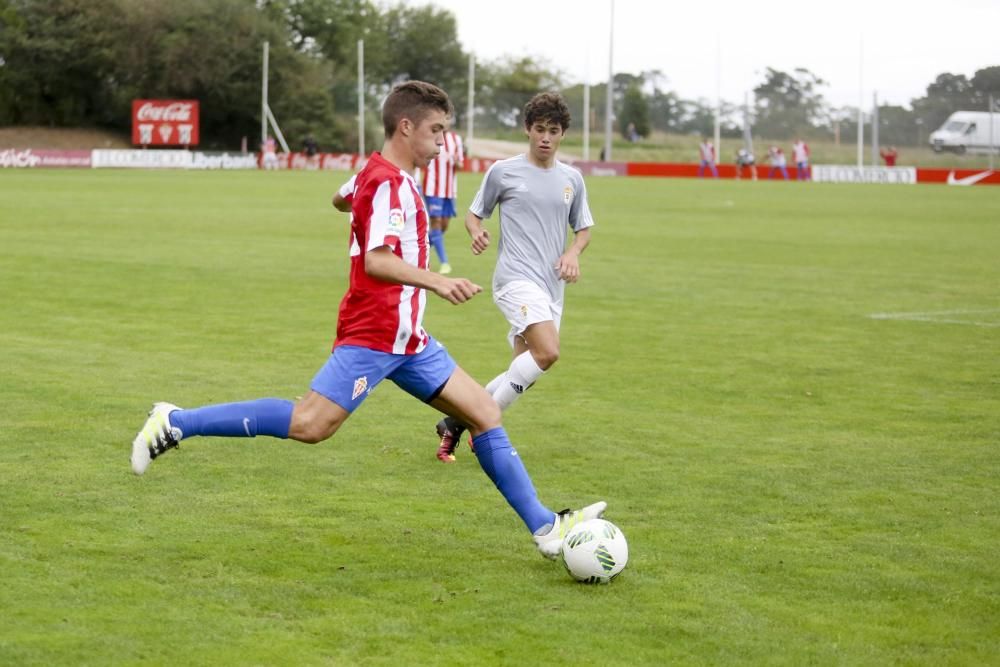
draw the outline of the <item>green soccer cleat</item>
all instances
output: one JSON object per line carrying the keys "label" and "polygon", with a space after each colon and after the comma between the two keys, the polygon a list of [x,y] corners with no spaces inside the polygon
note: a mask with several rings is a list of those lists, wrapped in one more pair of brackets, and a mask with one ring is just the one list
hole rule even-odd
{"label": "green soccer cleat", "polygon": [[558,513],[554,524],[548,532],[540,535],[534,535],[533,539],[539,551],[547,558],[553,560],[557,559],[562,549],[563,540],[568,532],[575,526],[581,522],[602,517],[608,504],[602,500],[576,511],[572,511],[568,509],[563,510]]}
{"label": "green soccer cleat", "polygon": [[142,475],[153,459],[157,458],[168,450],[177,447],[183,435],[180,430],[170,424],[169,413],[180,409],[175,405],[163,402],[157,402],[153,406],[142,429],[134,439],[132,444],[131,463],[133,471],[136,475]]}

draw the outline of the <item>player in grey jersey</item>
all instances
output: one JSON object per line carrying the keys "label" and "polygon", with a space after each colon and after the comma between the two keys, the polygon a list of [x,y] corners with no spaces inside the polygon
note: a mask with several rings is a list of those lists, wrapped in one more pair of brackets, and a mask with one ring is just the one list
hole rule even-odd
{"label": "player in grey jersey", "polygon": [[[490,244],[490,233],[482,224],[499,203],[501,234],[493,283],[493,299],[512,327],[507,338],[513,349],[513,360],[508,368],[485,386],[503,411],[556,362],[559,356],[559,328],[563,307],[565,283],[576,282],[580,275],[579,257],[590,241],[590,227],[594,224],[587,201],[585,184],[581,172],[556,160],[556,153],[571,120],[568,109],[561,95],[546,92],[535,95],[524,108],[524,121],[529,143],[529,152],[493,164],[485,174],[481,187],[467,213],[465,224],[472,241],[472,253],[479,256]],[[437,433],[441,439],[437,455],[442,462],[454,461],[454,451],[465,426],[448,417],[437,424]],[[574,231],[574,239],[567,249],[567,226]]]}

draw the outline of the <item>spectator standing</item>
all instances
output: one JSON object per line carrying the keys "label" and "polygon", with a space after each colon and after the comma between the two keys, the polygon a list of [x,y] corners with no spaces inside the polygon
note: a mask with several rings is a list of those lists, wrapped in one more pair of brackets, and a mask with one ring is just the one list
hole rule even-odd
{"label": "spectator standing", "polygon": [[742,148],[737,151],[736,158],[736,174],[735,178],[740,181],[744,168],[749,168],[750,173],[753,181],[757,181],[757,172],[754,154],[746,148]]}
{"label": "spectator standing", "polygon": [[896,164],[898,152],[894,146],[890,146],[880,150],[880,155],[885,163],[885,166],[890,167],[894,167]]}
{"label": "spectator standing", "polygon": [[805,141],[800,138],[793,144],[793,157],[796,167],[796,174],[797,180],[810,180],[809,163],[809,156],[810,154],[808,146]]}
{"label": "spectator standing", "polygon": [[702,178],[706,167],[710,170],[714,178],[718,178],[718,173],[716,165],[716,153],[714,144],[707,139],[703,139],[699,146],[699,152],[700,162],[697,175]]}
{"label": "spectator standing", "polygon": [[262,165],[265,170],[271,170],[278,169],[278,160],[276,150],[276,143],[274,138],[269,136],[264,143],[262,147]]}
{"label": "spectator standing", "polygon": [[310,168],[318,168],[318,156],[319,150],[318,143],[311,133],[305,137],[303,144],[303,151],[307,159],[307,162]]}
{"label": "spectator standing", "polygon": [[771,165],[768,174],[768,179],[772,179],[776,170],[780,172],[785,180],[789,180],[787,168],[787,161],[782,149],[777,146],[771,146],[768,150],[768,158]]}

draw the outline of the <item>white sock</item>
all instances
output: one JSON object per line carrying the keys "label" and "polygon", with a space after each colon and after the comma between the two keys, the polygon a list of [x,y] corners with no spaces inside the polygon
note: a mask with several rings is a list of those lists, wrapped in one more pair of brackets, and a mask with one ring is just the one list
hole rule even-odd
{"label": "white sock", "polygon": [[486,385],[485,388],[486,390],[491,396],[495,394],[497,390],[506,377],[506,370],[497,376]]}
{"label": "white sock", "polygon": [[492,394],[502,411],[506,409],[519,398],[521,394],[537,380],[544,372],[535,362],[528,350],[514,359],[504,376]]}

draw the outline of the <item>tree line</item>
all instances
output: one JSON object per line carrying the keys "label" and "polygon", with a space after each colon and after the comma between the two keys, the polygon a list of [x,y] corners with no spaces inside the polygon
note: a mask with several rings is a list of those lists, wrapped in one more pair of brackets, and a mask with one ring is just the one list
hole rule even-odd
{"label": "tree line", "polygon": [[[458,42],[456,19],[451,12],[432,6],[384,5],[365,0],[0,0],[0,125],[92,126],[128,132],[132,98],[188,98],[200,100],[202,147],[234,149],[245,136],[254,139],[259,135],[262,43],[269,42],[269,102],[285,134],[294,145],[311,133],[324,150],[350,150],[357,146],[357,41],[363,38],[367,104],[366,145],[378,145],[381,131],[377,103],[393,84],[410,78],[436,82],[452,94],[460,126],[465,122],[469,55]],[[823,79],[803,68],[785,72],[769,68],[754,93],[751,110],[727,101],[721,105],[722,128],[725,135],[738,136],[747,113],[758,135],[778,139],[794,136],[825,137],[836,131],[847,141],[856,134],[856,109],[830,107],[822,97]],[[476,64],[476,127],[517,128],[522,104],[538,90],[561,89],[572,109],[582,109],[584,88],[542,59],[521,55]],[[666,73],[655,69],[637,74],[616,73],[612,88],[615,127],[622,131],[631,124],[642,137],[654,131],[710,134],[714,129],[715,102],[684,99],[666,87]],[[1000,65],[979,69],[972,77],[944,72],[928,85],[925,96],[911,101],[911,108],[887,106],[878,109],[882,143],[916,144],[956,109],[984,109],[990,93],[1000,105]],[[603,128],[607,85],[601,84],[590,89],[593,127]]]}

